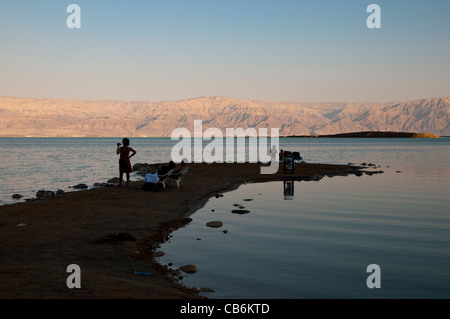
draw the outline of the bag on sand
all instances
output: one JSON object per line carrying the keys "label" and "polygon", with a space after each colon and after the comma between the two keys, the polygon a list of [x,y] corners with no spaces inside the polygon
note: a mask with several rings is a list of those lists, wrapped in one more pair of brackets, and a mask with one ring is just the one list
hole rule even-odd
{"label": "bag on sand", "polygon": [[144,185],[144,190],[147,191],[159,191],[158,183],[145,182]]}

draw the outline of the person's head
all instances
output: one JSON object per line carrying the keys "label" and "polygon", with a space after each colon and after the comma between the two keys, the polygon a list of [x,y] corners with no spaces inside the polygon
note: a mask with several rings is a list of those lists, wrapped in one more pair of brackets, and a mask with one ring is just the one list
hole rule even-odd
{"label": "person's head", "polygon": [[168,166],[170,167],[168,168],[173,168],[177,165],[172,161],[170,161]]}
{"label": "person's head", "polygon": [[125,146],[129,146],[130,144],[130,140],[127,138],[125,138],[122,140],[122,144]]}

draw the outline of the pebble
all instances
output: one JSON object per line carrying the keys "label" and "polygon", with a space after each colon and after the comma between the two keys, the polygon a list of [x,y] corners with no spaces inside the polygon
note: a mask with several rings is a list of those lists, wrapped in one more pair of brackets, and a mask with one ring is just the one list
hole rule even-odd
{"label": "pebble", "polygon": [[85,189],[89,187],[85,184],[76,184],[78,185],[72,186],[72,188],[77,189]]}
{"label": "pebble", "polygon": [[179,267],[180,270],[186,273],[191,274],[196,273],[198,269],[197,268],[195,265],[189,264],[188,265],[184,265]]}
{"label": "pebble", "polygon": [[241,215],[250,213],[250,211],[248,210],[232,210],[233,215],[234,214],[237,214]]}
{"label": "pebble", "polygon": [[155,254],[156,257],[161,257],[165,255],[165,252],[161,251],[157,251]]}
{"label": "pebble", "polygon": [[95,187],[105,187],[109,184],[105,183],[99,183],[97,182],[92,185]]}
{"label": "pebble", "polygon": [[118,177],[115,177],[110,179],[106,182],[109,183],[118,184],[120,180]]}
{"label": "pebble", "polygon": [[210,221],[212,222],[208,222],[207,221],[206,226],[213,228],[219,228],[223,226],[223,223],[220,221]]}
{"label": "pebble", "polygon": [[205,288],[200,288],[201,293],[202,292],[206,292],[215,293],[215,290],[211,288],[209,288],[203,287]]}
{"label": "pebble", "polygon": [[39,199],[45,199],[50,198],[54,196],[54,192],[52,191],[44,190],[40,190],[36,193],[36,197]]}

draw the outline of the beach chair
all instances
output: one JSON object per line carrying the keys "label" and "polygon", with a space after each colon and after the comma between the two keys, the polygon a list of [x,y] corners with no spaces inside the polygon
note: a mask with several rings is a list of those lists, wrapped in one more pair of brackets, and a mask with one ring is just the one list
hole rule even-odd
{"label": "beach chair", "polygon": [[161,175],[158,174],[159,179],[158,184],[162,184],[164,189],[166,188],[166,185],[168,185],[169,178],[172,174],[173,172],[173,168],[166,173],[167,174]]}
{"label": "beach chair", "polygon": [[179,172],[175,174],[170,175],[169,178],[169,185],[173,179],[177,184],[178,189],[182,183],[182,178],[188,173],[189,169],[189,167],[186,167]]}

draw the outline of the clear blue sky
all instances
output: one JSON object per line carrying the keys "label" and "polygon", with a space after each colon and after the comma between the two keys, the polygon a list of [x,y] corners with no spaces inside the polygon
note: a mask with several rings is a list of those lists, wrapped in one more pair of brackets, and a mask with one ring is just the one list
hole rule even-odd
{"label": "clear blue sky", "polygon": [[[371,101],[375,102],[400,101],[429,97],[450,96],[450,0],[309,0],[151,0],[70,0],[1,0],[0,5],[0,96],[43,97],[99,100],[103,99],[160,101],[214,95],[242,98],[291,101]],[[382,29],[368,29],[366,7],[374,2],[381,7]],[[75,3],[81,7],[81,29],[67,29],[67,5]]]}

